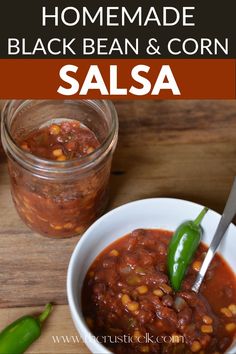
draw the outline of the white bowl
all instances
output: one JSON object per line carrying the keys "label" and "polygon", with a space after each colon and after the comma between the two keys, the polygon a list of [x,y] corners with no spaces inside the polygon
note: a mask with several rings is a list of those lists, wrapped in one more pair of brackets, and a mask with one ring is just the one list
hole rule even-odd
{"label": "white bowl", "polygon": [[[177,199],[163,198],[152,198],[128,203],[109,212],[96,221],[85,233],[77,245],[72,255],[68,269],[67,280],[67,293],[70,310],[74,324],[80,335],[92,353],[96,353],[107,354],[111,352],[102,345],[93,337],[84,320],[81,308],[81,291],[84,279],[89,267],[98,254],[111,243],[135,229],[140,228],[158,228],[174,231],[183,221],[188,220],[195,219],[201,210],[203,206],[187,201]],[[232,223],[228,230],[225,238],[220,245],[219,251],[225,258],[235,272],[236,270],[236,244],[235,240],[236,236],[236,228]],[[220,215],[212,210],[209,210],[202,223],[204,230],[204,235],[203,240],[206,244],[210,243],[220,219]],[[236,353],[236,342],[226,353]]]}

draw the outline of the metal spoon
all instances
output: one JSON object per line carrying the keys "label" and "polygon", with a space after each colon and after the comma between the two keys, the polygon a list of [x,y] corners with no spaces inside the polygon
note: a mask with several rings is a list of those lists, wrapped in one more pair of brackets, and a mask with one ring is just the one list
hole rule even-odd
{"label": "metal spoon", "polygon": [[209,265],[211,262],[215,254],[218,247],[235,215],[236,215],[236,176],[234,182],[229,195],[224,211],[217,228],[214,236],[208,250],[199,272],[195,281],[192,287],[192,291],[198,293],[199,290],[207,270]]}

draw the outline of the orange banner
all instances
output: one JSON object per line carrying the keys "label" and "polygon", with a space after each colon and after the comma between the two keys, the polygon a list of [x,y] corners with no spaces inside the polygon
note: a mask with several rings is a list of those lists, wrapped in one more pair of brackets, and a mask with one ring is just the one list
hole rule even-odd
{"label": "orange banner", "polygon": [[229,59],[116,59],[11,59],[0,59],[0,75],[1,79],[0,94],[0,99],[25,99],[30,98],[34,99],[49,98],[63,99],[67,98],[74,99],[82,98],[137,99],[235,99],[235,72],[236,60]]}

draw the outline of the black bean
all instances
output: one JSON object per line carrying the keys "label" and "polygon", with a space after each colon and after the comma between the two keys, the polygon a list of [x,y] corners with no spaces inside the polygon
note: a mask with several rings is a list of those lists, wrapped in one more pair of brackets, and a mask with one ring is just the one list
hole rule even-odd
{"label": "black bean", "polygon": [[192,318],[192,311],[189,307],[185,307],[183,310],[178,313],[178,325],[181,326],[186,325],[190,323]]}
{"label": "black bean", "polygon": [[172,297],[173,296],[168,295],[164,295],[162,298],[162,302],[164,306],[172,307],[171,306],[173,305],[174,301]]}

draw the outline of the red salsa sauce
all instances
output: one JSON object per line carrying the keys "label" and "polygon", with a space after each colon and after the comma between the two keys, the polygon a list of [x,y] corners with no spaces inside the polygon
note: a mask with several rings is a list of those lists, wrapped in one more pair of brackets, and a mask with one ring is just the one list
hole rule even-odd
{"label": "red salsa sauce", "polygon": [[21,148],[38,157],[50,160],[63,161],[70,160],[76,158],[80,158],[91,153],[100,146],[100,144],[94,133],[84,125],[77,121],[70,121],[66,120],[58,124],[54,123],[33,131],[26,137],[20,143]]}
{"label": "red salsa sauce", "polygon": [[[99,164],[94,164],[84,173],[80,173],[68,174],[67,178],[61,179],[58,175],[52,179],[48,178],[42,178],[27,170],[12,161],[9,162],[9,166],[10,176],[12,180],[12,196],[18,212],[27,225],[35,231],[50,237],[68,237],[83,233],[86,228],[103,212],[107,203],[108,195],[108,184],[110,173],[110,157],[106,160]],[[58,119],[30,132],[20,140],[17,143],[20,148],[29,153],[40,158],[52,161],[61,166],[61,167],[66,174],[66,161],[74,161],[75,166],[79,163],[80,159],[93,153],[101,144],[94,133],[87,127],[78,121],[72,120]]]}
{"label": "red salsa sauce", "polygon": [[174,293],[170,285],[167,273],[167,249],[172,233],[167,231],[139,229],[113,243],[97,257],[91,266],[86,276],[82,291],[82,309],[88,326],[101,343],[108,347],[113,352],[119,354],[145,353],[188,354],[194,353],[205,354],[222,354],[232,344],[236,330],[236,282],[235,275],[221,256],[217,254],[214,258],[209,268],[199,294],[192,292],[191,287],[195,279],[205,255],[207,248],[201,243],[198,249],[195,258],[189,268],[179,293]]}

